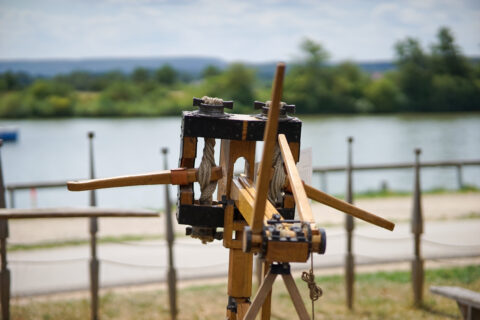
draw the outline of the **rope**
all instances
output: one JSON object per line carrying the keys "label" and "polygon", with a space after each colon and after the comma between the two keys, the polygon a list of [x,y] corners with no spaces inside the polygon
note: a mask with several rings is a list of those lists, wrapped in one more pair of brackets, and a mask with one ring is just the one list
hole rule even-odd
{"label": "rope", "polygon": [[283,200],[282,188],[285,183],[286,176],[283,165],[283,159],[277,142],[274,151],[273,160],[272,160],[274,171],[272,179],[270,183],[270,187],[268,191],[268,199],[271,203],[276,204],[281,204]]}
{"label": "rope", "polygon": [[214,152],[215,140],[214,138],[205,138],[205,147],[204,145],[202,160],[199,167],[199,181],[201,192],[200,198],[199,200],[200,204],[212,204],[212,196],[216,188],[217,182],[215,181],[210,181],[211,173],[211,168],[215,166]]}
{"label": "rope", "polygon": [[8,262],[14,264],[49,264],[56,263],[54,264],[63,263],[70,263],[88,261],[88,258],[67,258],[65,259],[42,260],[23,260],[9,259]]}
{"label": "rope", "polygon": [[[270,100],[265,102],[265,106],[268,108],[270,108],[272,102]],[[286,104],[285,102],[280,102],[280,109],[284,108]]]}
{"label": "rope", "polygon": [[213,97],[203,96],[201,99],[204,103],[208,105],[219,106],[223,105],[223,99],[215,97]]}
{"label": "rope", "polygon": [[311,300],[312,306],[312,320],[314,320],[314,301],[318,300],[322,295],[323,293],[322,289],[316,285],[315,281],[315,277],[313,271],[313,252],[311,255],[311,267],[308,273],[307,271],[302,272],[302,274],[301,279],[307,283],[309,290],[309,295]]}
{"label": "rope", "polygon": [[422,241],[429,244],[433,245],[450,247],[467,248],[476,248],[480,247],[480,244],[452,244],[439,242],[427,239],[424,238]]}
{"label": "rope", "polygon": [[[211,172],[211,168],[216,166],[214,156],[215,138],[205,138],[204,140],[205,142],[202,159],[199,169],[199,182],[201,191],[201,195],[199,200],[200,204],[212,204],[212,196],[216,188],[217,182],[215,181],[210,182]],[[223,99],[218,98],[214,97],[203,96],[202,99],[205,104],[215,106],[219,106],[223,105]]]}

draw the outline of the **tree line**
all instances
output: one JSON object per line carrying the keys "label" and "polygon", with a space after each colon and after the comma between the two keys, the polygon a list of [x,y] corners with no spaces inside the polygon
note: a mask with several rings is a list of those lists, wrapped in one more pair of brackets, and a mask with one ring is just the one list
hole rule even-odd
{"label": "tree line", "polygon": [[[480,64],[465,57],[448,28],[439,28],[434,44],[426,51],[415,38],[408,38],[395,43],[396,69],[380,74],[369,74],[352,62],[330,63],[329,54],[320,44],[308,39],[303,41],[300,48],[302,56],[289,65],[284,87],[284,101],[297,105],[297,114],[346,113],[444,112],[480,111]],[[130,74],[114,71],[100,74],[78,71],[50,78],[36,78],[24,73],[7,72],[0,74],[0,118],[87,117],[146,116],[178,115],[182,110],[191,110],[192,96],[215,96],[235,101],[234,113],[253,113],[253,100],[265,101],[270,98],[271,80],[265,80],[257,75],[255,69],[240,63],[233,63],[223,70],[213,66],[206,67],[199,78],[179,72],[167,64],[153,71],[138,67]]]}

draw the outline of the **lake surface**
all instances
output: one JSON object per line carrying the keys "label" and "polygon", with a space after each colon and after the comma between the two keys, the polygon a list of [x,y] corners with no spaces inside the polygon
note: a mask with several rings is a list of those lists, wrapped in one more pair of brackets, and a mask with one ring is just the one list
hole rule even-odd
{"label": "lake surface", "polygon": [[[181,117],[168,117],[161,118],[39,120],[0,121],[0,125],[13,126],[19,128],[19,140],[15,143],[6,143],[2,149],[2,159],[5,183],[49,181],[88,177],[88,131],[95,131],[95,169],[98,177],[105,177],[154,171],[163,169],[163,160],[160,150],[163,146],[170,149],[168,160],[170,169],[178,166]],[[303,117],[302,148],[312,148],[313,166],[345,165],[347,157],[347,137],[354,136],[354,164],[379,164],[414,161],[413,149],[418,147],[422,149],[421,160],[427,161],[480,159],[480,114],[450,114],[444,115],[345,116],[331,116]],[[98,190],[99,206],[132,208],[137,207],[163,207],[164,186],[150,186]],[[88,204],[88,193],[75,193],[60,189],[38,190],[36,203],[32,203],[32,198],[29,191],[18,191],[15,196],[16,207],[80,206]],[[354,191],[378,189],[382,181],[386,181],[392,190],[411,190],[413,185],[413,170],[358,172],[354,174]],[[436,187],[456,188],[456,172],[454,168],[422,169],[422,187],[427,190]],[[345,189],[345,175],[341,173],[332,173],[327,176],[328,193],[343,193]],[[464,183],[480,186],[480,167],[465,167],[464,172]],[[199,143],[197,154],[197,167],[200,161],[203,143]],[[313,185],[320,186],[320,179],[314,176]],[[171,195],[175,198],[176,188],[171,187]],[[262,149],[257,147],[257,160]]]}

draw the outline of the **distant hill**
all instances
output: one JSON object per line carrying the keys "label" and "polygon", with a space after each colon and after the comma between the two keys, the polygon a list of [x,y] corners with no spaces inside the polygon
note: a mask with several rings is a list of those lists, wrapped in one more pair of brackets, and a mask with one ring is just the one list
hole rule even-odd
{"label": "distant hill", "polygon": [[74,71],[85,71],[95,73],[104,73],[114,70],[129,73],[138,67],[143,67],[149,69],[156,69],[161,67],[166,64],[170,65],[175,69],[181,72],[186,72],[195,75],[199,75],[204,68],[209,65],[213,65],[220,68],[226,67],[227,63],[220,59],[215,58],[191,57],[167,57],[163,58],[103,58],[81,59],[56,59],[34,60],[0,60],[0,73],[8,71],[18,72],[20,71],[25,72],[33,76],[51,77],[60,74],[65,74]]}
{"label": "distant hill", "polygon": [[[228,66],[227,62],[218,58],[204,57],[165,57],[163,58],[102,58],[80,59],[55,59],[33,60],[0,60],[0,74],[7,71],[20,72],[25,72],[33,76],[50,77],[60,74],[65,74],[74,71],[85,71],[95,73],[103,73],[115,70],[127,73],[132,72],[135,68],[140,67],[151,69],[156,69],[166,64],[168,64],[178,71],[188,73],[195,77],[199,76],[202,70],[210,64],[222,69]],[[272,79],[275,69],[276,62],[267,62],[265,63],[247,63],[247,65],[255,69],[259,78],[267,80]],[[381,73],[395,68],[394,62],[382,61],[380,62],[359,62],[358,65],[364,70],[370,73],[380,72]]]}

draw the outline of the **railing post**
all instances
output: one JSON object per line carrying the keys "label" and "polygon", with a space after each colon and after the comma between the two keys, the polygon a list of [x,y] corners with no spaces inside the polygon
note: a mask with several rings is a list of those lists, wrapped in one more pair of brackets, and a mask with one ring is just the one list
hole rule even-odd
{"label": "railing post", "polygon": [[[354,295],[354,283],[355,279],[354,268],[354,259],[352,241],[354,226],[354,220],[352,216],[346,214],[345,226],[347,238],[347,250],[345,258],[345,269],[346,291],[346,300],[348,309],[353,309]],[[346,198],[346,202],[353,204],[353,179],[352,170],[353,172],[352,163],[352,149],[353,137],[349,137],[347,141],[348,141],[348,157],[346,170],[347,180]]]}
{"label": "railing post", "polygon": [[[0,250],[1,262],[0,285],[0,291],[1,309],[2,319],[6,320],[10,320],[10,284],[11,280],[7,262],[7,239],[9,234],[8,227],[8,219],[0,219]],[[3,177],[3,170],[1,162],[1,155],[0,158],[0,208],[6,208],[5,197],[5,187]],[[0,149],[4,141],[0,140]]]}
{"label": "railing post", "polygon": [[[90,244],[90,251],[91,255],[90,262],[90,283],[91,305],[91,320],[98,320],[98,313],[99,305],[98,301],[99,291],[99,263],[97,255],[97,243],[98,221],[98,217],[91,217],[89,220]],[[89,146],[89,173],[90,179],[95,179],[94,162],[94,155],[93,144],[94,132],[88,132]],[[96,199],[96,193],[94,189],[89,192],[89,205],[94,208],[97,204]]]}
{"label": "railing post", "polygon": [[11,189],[7,190],[9,191],[9,196],[10,208],[15,208],[15,204],[14,195],[15,189]]}
{"label": "railing post", "polygon": [[[173,257],[173,249],[174,235],[172,222],[171,207],[171,203],[169,190],[169,186],[167,183],[165,186],[165,216],[166,234],[168,249],[168,269],[167,274],[168,282],[169,302],[171,319],[175,320],[177,315],[176,288],[176,271],[174,266]],[[168,148],[162,148],[162,152],[164,156],[164,169],[168,171]]]}
{"label": "railing post", "polygon": [[321,171],[320,174],[321,190],[325,192],[328,192],[327,187],[327,172],[325,171]]}
{"label": "railing post", "polygon": [[462,171],[463,167],[461,164],[459,164],[456,166],[457,172],[457,177],[458,189],[461,190],[462,190],[464,186],[463,181],[463,175]]}
{"label": "railing post", "polygon": [[414,256],[411,267],[412,273],[412,282],[414,297],[414,305],[418,307],[421,305],[423,298],[423,287],[424,277],[423,260],[421,256],[421,235],[423,232],[423,220],[421,198],[420,169],[420,157],[421,149],[415,149],[415,167],[414,165],[415,174],[412,217],[411,224],[411,228],[414,238]]}

